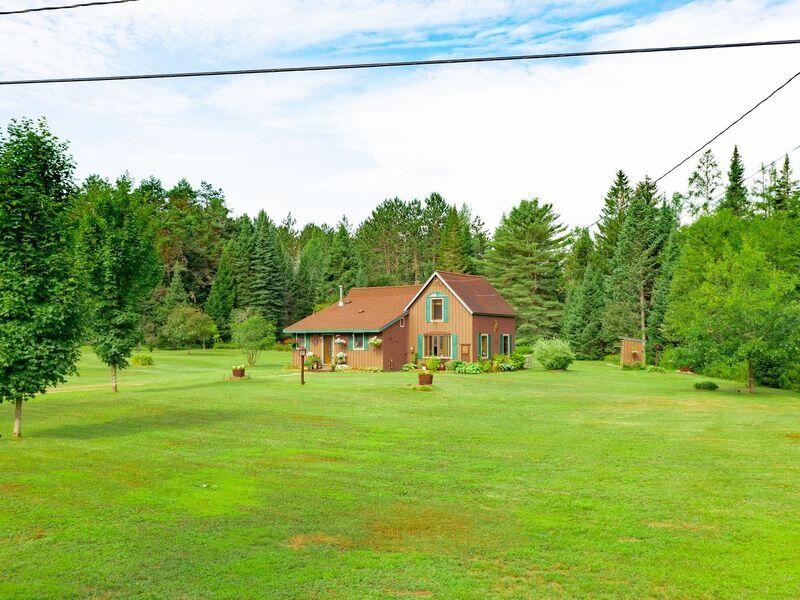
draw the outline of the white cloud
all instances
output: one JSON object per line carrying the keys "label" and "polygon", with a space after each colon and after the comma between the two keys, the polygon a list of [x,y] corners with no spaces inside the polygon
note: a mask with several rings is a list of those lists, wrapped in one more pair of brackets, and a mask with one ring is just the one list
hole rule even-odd
{"label": "white cloud", "polygon": [[[469,202],[491,225],[520,198],[536,195],[552,204],[573,225],[593,222],[615,170],[624,167],[632,178],[659,174],[799,68],[800,48],[787,47],[678,54],[598,58],[592,60],[233,78],[208,81],[145,82],[1,90],[0,117],[47,114],[56,133],[70,140],[82,174],[97,172],[112,177],[127,169],[138,178],[154,173],[169,184],[183,176],[223,187],[236,212],[266,209],[277,219],[290,209],[300,221],[334,221],[343,213],[357,223],[385,196],[422,197],[435,190],[453,202]],[[3,20],[0,29],[15,67],[4,67],[3,76],[124,71],[147,69],[195,66],[273,64],[277,61],[301,62],[305,52],[320,53],[316,45],[338,39],[337,52],[353,52],[354,47],[390,42],[401,47],[427,37],[418,28],[441,25],[466,40],[481,28],[488,33],[474,42],[474,48],[529,44],[530,31],[547,31],[536,17],[553,4],[493,0],[477,3],[464,0],[294,3],[236,1],[204,4],[178,0],[167,3],[141,3],[134,9],[103,9],[40,22],[30,17],[12,27]],[[602,15],[575,28],[597,33],[582,45],[598,48],[793,37],[800,24],[800,2],[734,1],[696,2],[634,22],[624,22],[622,14]],[[738,141],[750,169],[797,145],[799,81],[713,146],[722,164],[726,162],[733,144]],[[558,10],[580,14],[596,10],[597,3],[572,2]],[[667,191],[683,188],[688,167],[665,180]],[[530,21],[497,26],[497,19],[512,13],[530,15]],[[550,45],[568,43],[556,36]]]}

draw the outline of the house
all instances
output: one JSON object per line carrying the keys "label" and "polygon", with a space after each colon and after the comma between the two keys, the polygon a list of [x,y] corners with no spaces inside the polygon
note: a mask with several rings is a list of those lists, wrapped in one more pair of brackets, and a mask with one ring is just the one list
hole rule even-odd
{"label": "house", "polygon": [[[476,361],[490,358],[498,353],[510,354],[514,347],[516,330],[514,310],[485,277],[436,270],[423,285],[410,285],[354,288],[338,302],[297,322],[284,330],[296,340],[297,348],[304,347],[327,365],[334,363],[339,352],[346,354],[346,363],[353,368],[376,367],[387,371],[398,370],[403,364],[430,357],[441,357],[466,361]],[[293,366],[299,366],[299,354],[296,349],[293,353]]]}

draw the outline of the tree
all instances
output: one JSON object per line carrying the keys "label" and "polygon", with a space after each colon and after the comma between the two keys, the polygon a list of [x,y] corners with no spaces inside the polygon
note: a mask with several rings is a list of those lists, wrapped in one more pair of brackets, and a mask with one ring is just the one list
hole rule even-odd
{"label": "tree", "polygon": [[751,194],[755,197],[754,208],[759,212],[765,216],[769,216],[775,212],[777,208],[776,195],[778,174],[773,164],[768,168],[762,164],[759,173],[759,177],[755,180]]}
{"label": "tree", "polygon": [[229,241],[225,245],[208,299],[205,306],[205,312],[213,319],[220,337],[226,341],[230,338],[231,315],[235,305],[236,294],[234,265],[235,242]]}
{"label": "tree", "polygon": [[346,217],[341,218],[333,235],[329,252],[329,258],[326,266],[325,279],[327,289],[335,290],[341,285],[346,293],[355,285],[357,273],[356,258],[348,221]]}
{"label": "tree", "polygon": [[469,271],[472,264],[472,242],[470,232],[470,221],[465,219],[465,215],[457,210],[455,206],[451,206],[448,210],[440,233],[437,268],[447,271],[462,273]]}
{"label": "tree", "polygon": [[558,222],[559,216],[554,212],[551,204],[543,204],[537,199],[523,201],[502,217],[486,256],[484,265],[486,276],[517,312],[518,343],[530,343],[542,337],[552,337],[559,332],[562,320],[563,300],[561,293],[562,285],[562,269],[566,240],[565,227]]}
{"label": "tree", "polygon": [[664,318],[669,305],[669,293],[676,263],[678,259],[680,248],[677,230],[674,230],[669,236],[666,244],[662,250],[658,259],[660,267],[653,286],[651,305],[647,321],[647,356],[654,356],[657,345],[664,347],[667,340],[662,329]]}
{"label": "tree", "polygon": [[564,327],[564,333],[578,357],[585,359],[597,359],[602,357],[605,349],[602,336],[603,314],[605,303],[604,277],[601,270],[595,265],[595,261],[590,261],[585,268],[583,278],[580,285],[574,294],[568,307]]}
{"label": "tree", "polygon": [[232,340],[235,346],[245,352],[249,367],[254,367],[261,352],[272,347],[275,343],[275,326],[259,314],[251,311],[238,311],[232,326]]}
{"label": "tree", "polygon": [[121,177],[113,187],[106,181],[93,177],[86,182],[81,193],[82,217],[79,232],[78,253],[87,300],[89,332],[93,348],[98,357],[111,368],[112,391],[117,392],[117,371],[126,368],[134,347],[140,342],[143,305],[161,279],[162,271],[156,248],[156,240],[152,209],[132,193],[132,184],[129,178]]}
{"label": "tree", "polygon": [[746,362],[748,390],[752,391],[759,375],[759,365],[792,360],[800,348],[800,305],[797,301],[797,288],[800,279],[774,267],[763,253],[745,242],[738,251],[728,243],[721,258],[707,264],[701,284],[682,297],[674,297],[667,312],[666,327],[697,354],[705,356],[709,361],[722,360],[730,364]]}
{"label": "tree", "polygon": [[167,316],[177,307],[188,302],[188,296],[185,288],[183,284],[183,273],[186,269],[178,262],[172,269],[172,276],[170,281],[170,285],[163,298],[160,307],[160,323],[163,324],[166,320]]}
{"label": "tree", "polygon": [[606,196],[605,201],[598,224],[597,245],[598,252],[604,260],[609,261],[613,256],[625,218],[625,214],[632,197],[633,193],[626,175],[623,171],[619,170],[613,183]]}
{"label": "tree", "polygon": [[285,322],[286,316],[285,294],[287,293],[287,285],[284,261],[275,241],[275,226],[264,211],[260,211],[256,222],[254,252],[251,265],[252,273],[251,289],[252,293],[252,306],[257,309],[266,319],[280,326]]}
{"label": "tree", "polygon": [[620,337],[638,337],[646,341],[646,323],[651,289],[655,271],[655,257],[660,243],[656,204],[657,189],[650,179],[646,179],[639,184],[626,212],[625,219],[610,266],[610,272],[606,285],[608,294],[603,320],[603,330],[606,343],[610,346],[616,344]]}
{"label": "tree", "polygon": [[711,149],[707,149],[702,155],[695,170],[690,176],[688,184],[688,190],[689,209],[693,215],[709,213],[713,208],[714,201],[721,183],[721,172]]}
{"label": "tree", "polygon": [[786,155],[780,172],[775,179],[775,192],[774,196],[775,210],[780,211],[790,210],[797,202],[800,192],[800,188],[797,181],[793,180],[792,171],[788,155]]}
{"label": "tree", "polygon": [[213,319],[194,306],[183,304],[178,306],[169,314],[161,331],[161,337],[168,345],[174,348],[186,347],[189,354],[191,353],[191,345],[200,342],[205,346],[206,342],[213,339],[217,332]]}
{"label": "tree", "polygon": [[238,235],[235,240],[235,251],[233,264],[235,273],[235,307],[240,308],[252,306],[253,301],[252,284],[252,262],[255,249],[255,233],[253,224],[248,216],[244,215],[240,220]]}
{"label": "tree", "polygon": [[44,121],[23,120],[10,122],[5,134],[0,137],[0,402],[9,401],[15,404],[14,438],[21,437],[22,404],[65,380],[66,376],[74,372],[79,355],[80,327],[80,305],[74,257],[74,227],[69,215],[72,209],[74,163],[67,152],[67,146],[50,133]]}
{"label": "tree", "polygon": [[728,174],[728,184],[726,188],[724,197],[718,206],[719,210],[726,209],[730,210],[737,215],[746,215],[749,209],[748,192],[744,182],[744,165],[736,145],[734,147]]}

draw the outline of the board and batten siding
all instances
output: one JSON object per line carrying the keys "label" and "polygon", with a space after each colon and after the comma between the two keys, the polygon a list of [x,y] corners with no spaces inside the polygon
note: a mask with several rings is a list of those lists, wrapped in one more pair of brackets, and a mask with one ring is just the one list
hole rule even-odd
{"label": "board and batten siding", "polygon": [[[456,345],[453,351],[453,358],[459,359],[460,344],[471,343],[471,352],[473,352],[475,343],[472,339],[472,316],[464,306],[438,278],[433,279],[409,308],[408,322],[406,325],[410,352],[409,357],[409,362],[417,351],[418,341],[418,336],[427,334],[456,335]],[[431,294],[438,294],[447,299],[447,322],[427,322],[427,307],[428,299]]]}
{"label": "board and batten siding", "polygon": [[477,315],[472,317],[473,331],[472,335],[473,353],[472,351],[473,360],[477,361],[481,359],[477,345],[479,334],[488,334],[490,338],[491,357],[501,352],[501,343],[502,335],[511,335],[511,340],[512,350],[516,343],[515,336],[516,330],[514,317],[488,316]]}
{"label": "board and batten siding", "polygon": [[401,326],[401,321],[398,321],[383,331],[381,336],[382,340],[381,350],[383,361],[382,367],[386,371],[397,371],[405,364],[411,361],[414,351],[409,351],[409,346],[407,333],[408,329],[408,324],[407,319],[404,319]]}
{"label": "board and batten siding", "polygon": [[[368,341],[370,337],[381,334],[364,334],[364,350],[357,350],[352,348],[352,333],[333,334],[333,339],[340,338],[346,339],[348,343],[344,345],[334,344],[332,353],[333,363],[338,352],[345,352],[347,356],[347,364],[354,369],[370,367],[383,368],[383,353],[382,348],[377,348],[369,345]],[[310,346],[309,350],[322,360],[323,356],[323,334],[310,333],[308,337]],[[300,357],[297,350],[292,351],[292,367],[300,367]],[[324,334],[326,338],[330,334]]]}

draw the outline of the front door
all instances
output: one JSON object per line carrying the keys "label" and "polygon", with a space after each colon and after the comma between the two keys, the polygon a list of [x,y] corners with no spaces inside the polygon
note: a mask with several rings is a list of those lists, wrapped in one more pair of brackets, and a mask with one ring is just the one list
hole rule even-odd
{"label": "front door", "polygon": [[471,344],[460,344],[460,360],[464,362],[471,362],[471,353],[470,355],[471,348]]}
{"label": "front door", "polygon": [[328,365],[332,364],[332,354],[334,335],[322,335],[323,355],[323,364]]}

